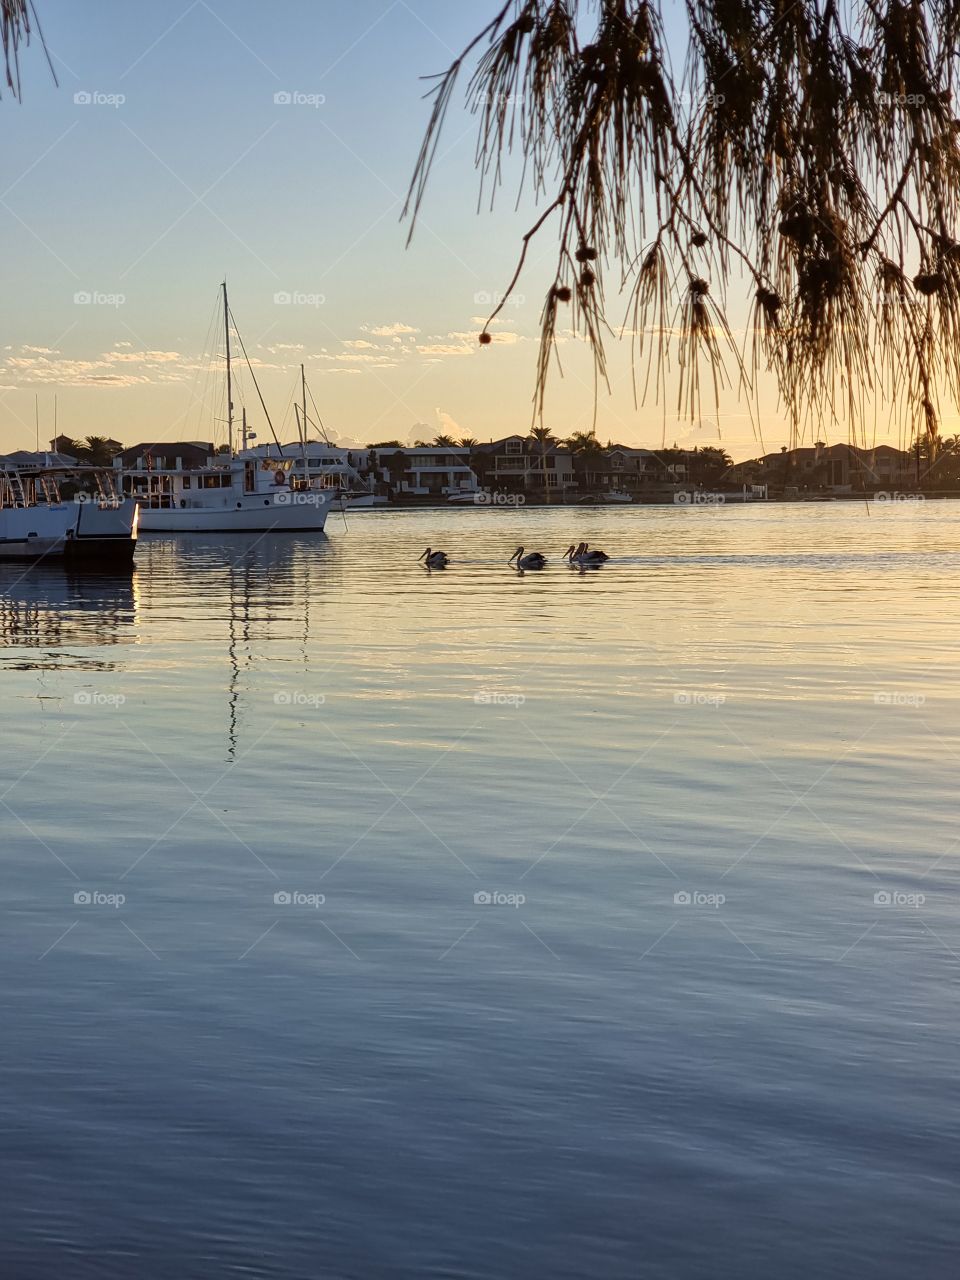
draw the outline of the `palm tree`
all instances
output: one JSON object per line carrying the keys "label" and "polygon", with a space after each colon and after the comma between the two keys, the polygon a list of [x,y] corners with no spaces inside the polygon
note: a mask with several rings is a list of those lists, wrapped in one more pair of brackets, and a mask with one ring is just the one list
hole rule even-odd
{"label": "palm tree", "polygon": [[451,436],[444,434],[438,434],[434,439],[432,444],[437,447],[455,447],[455,441]]}
{"label": "palm tree", "polygon": [[582,489],[590,473],[596,470],[603,458],[602,446],[597,438],[595,429],[588,431],[576,431],[561,443],[573,454],[574,470]]}
{"label": "palm tree", "polygon": [[530,440],[539,447],[541,470],[545,503],[550,503],[550,490],[547,481],[547,470],[546,459],[548,449],[556,446],[558,442],[549,429],[542,426],[532,427],[529,436]]}
{"label": "palm tree", "polygon": [[474,449],[478,446],[479,442],[477,439],[469,436],[465,436],[459,440],[459,447],[470,450]]}
{"label": "palm tree", "polygon": [[111,466],[114,458],[123,448],[122,444],[108,437],[94,436],[88,436],[82,445],[83,460],[98,466]]}

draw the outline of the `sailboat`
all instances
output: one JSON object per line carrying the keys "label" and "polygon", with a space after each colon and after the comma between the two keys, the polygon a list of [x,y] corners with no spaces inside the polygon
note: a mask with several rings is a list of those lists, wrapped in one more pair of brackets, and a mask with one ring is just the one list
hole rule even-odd
{"label": "sailboat", "polygon": [[[367,449],[336,447],[330,441],[317,411],[316,421],[308,416],[305,366],[300,364],[300,387],[301,403],[292,405],[296,414],[298,438],[296,444],[285,446],[293,458],[292,482],[302,490],[329,492],[338,511],[386,504],[389,499],[376,493],[372,475],[361,470],[367,459]],[[247,447],[247,432],[244,433],[241,457],[261,459],[275,451],[275,446],[269,445]],[[311,427],[318,433],[320,439],[308,439]],[[310,398],[316,411],[316,405],[311,392]]]}
{"label": "sailboat", "polygon": [[[226,281],[222,283],[226,366],[227,454],[212,454],[202,465],[184,466],[178,458],[174,468],[155,466],[149,456],[123,472],[123,488],[140,503],[140,531],[178,533],[279,532],[321,532],[333,501],[333,492],[312,489],[293,472],[295,459],[285,454],[282,446],[253,458],[244,447],[238,455],[234,448],[234,416],[230,313]],[[246,409],[242,414],[243,446],[247,439]]]}

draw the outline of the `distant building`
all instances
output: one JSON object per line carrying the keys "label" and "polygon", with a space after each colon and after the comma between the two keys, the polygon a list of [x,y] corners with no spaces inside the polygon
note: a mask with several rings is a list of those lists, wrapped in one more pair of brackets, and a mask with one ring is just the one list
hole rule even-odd
{"label": "distant building", "polygon": [[762,456],[753,464],[739,464],[739,468],[757,466],[764,482],[783,490],[819,490],[837,494],[901,489],[911,487],[915,482],[915,463],[911,452],[882,444],[866,450],[843,442],[831,446],[819,442],[812,446],[783,450]]}
{"label": "distant building", "polygon": [[577,488],[573,456],[569,450],[557,444],[549,444],[545,447],[533,437],[515,434],[478,446],[473,453],[484,487],[496,492],[522,493],[533,497],[554,494],[562,495]]}
{"label": "distant building", "polygon": [[178,471],[186,469],[207,467],[216,463],[217,451],[213,443],[164,441],[149,443],[141,443],[123,450],[114,457],[113,464],[116,469],[151,471]]}
{"label": "distant building", "polygon": [[378,447],[369,450],[369,462],[374,468],[378,479],[387,486],[392,497],[402,499],[435,498],[479,492],[478,479],[470,464],[470,449],[452,446],[418,445],[411,447]]}

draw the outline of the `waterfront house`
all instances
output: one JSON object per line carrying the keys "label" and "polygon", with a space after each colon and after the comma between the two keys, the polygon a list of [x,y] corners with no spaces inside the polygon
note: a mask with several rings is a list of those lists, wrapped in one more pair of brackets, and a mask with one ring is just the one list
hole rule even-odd
{"label": "waterfront house", "polygon": [[454,446],[419,445],[411,447],[374,447],[369,450],[369,465],[374,467],[380,480],[386,484],[392,496],[400,500],[435,499],[478,492],[480,488],[477,477],[470,464],[470,449]]}

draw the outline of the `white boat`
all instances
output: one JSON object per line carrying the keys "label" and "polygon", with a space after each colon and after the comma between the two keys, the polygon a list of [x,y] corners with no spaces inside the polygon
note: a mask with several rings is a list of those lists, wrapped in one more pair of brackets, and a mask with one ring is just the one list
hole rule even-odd
{"label": "white boat", "polygon": [[42,455],[36,455],[33,462],[0,456],[0,560],[65,561],[92,566],[131,564],[136,546],[138,517],[137,505],[119,494],[114,485],[113,472],[108,468],[63,464],[49,465]]}
{"label": "white boat", "polygon": [[123,488],[140,503],[140,529],[150,532],[191,533],[278,531],[322,531],[333,500],[333,490],[312,490],[292,475],[293,459],[286,457],[241,458],[224,456],[222,462],[211,458],[210,465],[158,471],[149,466],[124,470]]}
{"label": "white boat", "polygon": [[245,409],[243,416],[243,448],[239,455],[234,452],[234,417],[230,317],[226,281],[222,286],[226,366],[227,452],[209,457],[205,464],[167,469],[155,469],[150,458],[142,459],[139,466],[123,469],[123,489],[140,503],[140,528],[145,532],[206,533],[291,531],[301,532],[322,531],[334,497],[333,491],[315,488],[293,471],[296,460],[279,445],[255,456],[245,448],[247,437]]}

